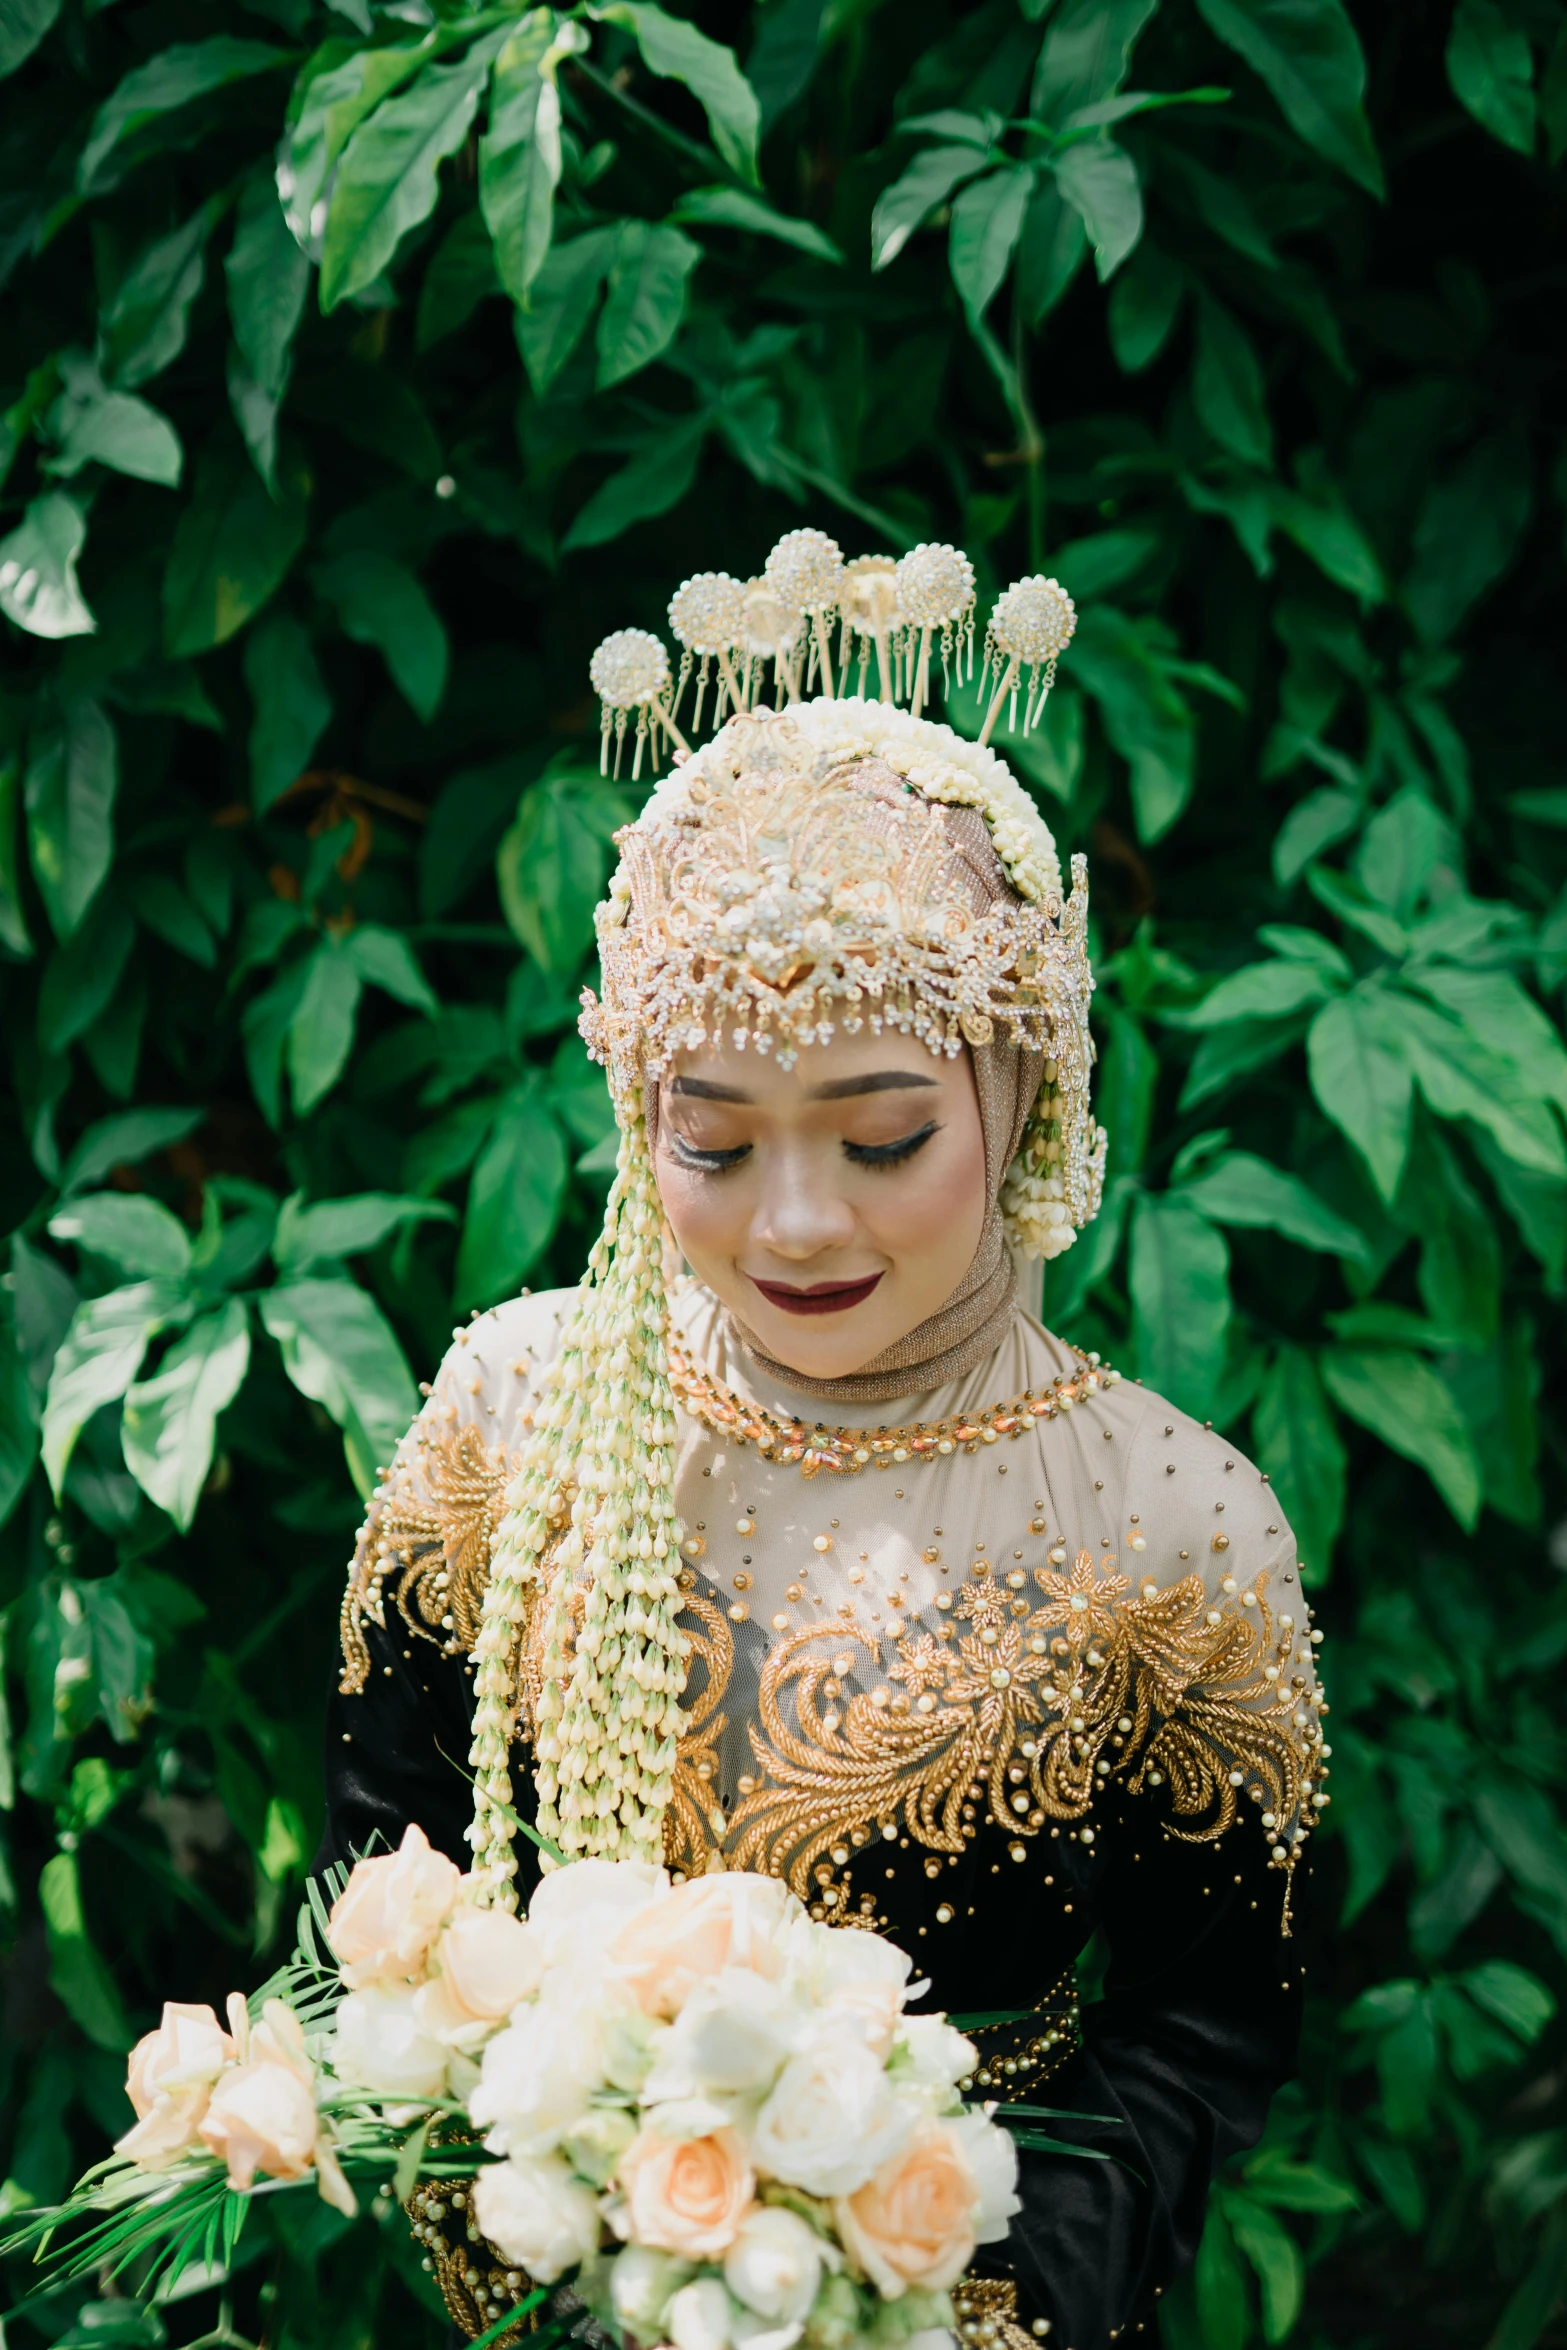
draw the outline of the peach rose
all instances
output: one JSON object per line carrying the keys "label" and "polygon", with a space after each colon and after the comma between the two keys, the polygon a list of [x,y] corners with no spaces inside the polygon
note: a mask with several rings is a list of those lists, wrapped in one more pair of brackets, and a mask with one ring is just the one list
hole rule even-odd
{"label": "peach rose", "polygon": [[514,1916],[499,1909],[462,1908],[432,1944],[426,1961],[432,1977],[415,1996],[416,2012],[425,2031],[461,2047],[483,2037],[487,2027],[503,2020],[537,1986],[543,1964],[539,1938]]}
{"label": "peach rose", "polygon": [[237,2189],[249,2189],[258,2171],[280,2180],[298,2180],[316,2165],[317,2113],[313,2093],[289,2067],[263,2058],[232,2068],[218,2084],[198,2132],[203,2142],[226,2162],[230,2184]]}
{"label": "peach rose", "polygon": [[420,1982],[427,1951],[457,1901],[461,1874],[446,1856],[432,1850],[422,1829],[411,1823],[396,1853],[358,1862],[329,1916],[329,1937],[349,1990]]}
{"label": "peach rose", "polygon": [[955,2133],[939,2122],[927,2121],[917,2130],[904,2151],[882,2166],[862,2188],[834,2202],[835,2217],[842,2244],[885,2298],[894,2299],[912,2285],[942,2291],[960,2278],[976,2247],[975,2218],[981,2192]]}
{"label": "peach rose", "polygon": [[126,2090],[138,2121],[117,2143],[115,2148],[150,2170],[167,2166],[196,2143],[199,2125],[206,2111],[212,2086],[237,2051],[210,2006],[165,2003],[160,2027],[137,2043],[128,2062]]}
{"label": "peach rose", "polygon": [[790,1908],[790,1897],[782,1883],[742,1873],[719,1873],[692,1880],[635,1915],[616,1937],[610,1954],[645,2013],[664,2018],[674,2017],[695,1985],[730,1967],[744,1967],[776,1980],[786,1965],[779,1934]]}
{"label": "peach rose", "polygon": [[676,2140],[645,2128],[621,2158],[617,2172],[627,2200],[623,2231],[638,2243],[698,2261],[720,2258],[730,2246],[755,2198],[755,2177],[738,2134],[727,2129],[696,2139]]}

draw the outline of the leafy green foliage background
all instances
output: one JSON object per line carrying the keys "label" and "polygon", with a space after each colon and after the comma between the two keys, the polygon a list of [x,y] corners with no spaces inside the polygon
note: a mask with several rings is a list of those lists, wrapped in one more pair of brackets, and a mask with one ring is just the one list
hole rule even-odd
{"label": "leafy green foliage background", "polygon": [[[555,11],[394,0],[0,0],[0,611],[0,977],[4,1024],[0,1462],[3,2201],[52,2200],[124,2122],[122,2053],[165,1995],[220,1999],[284,1947],[319,1820],[318,1734],[344,1562],[366,1490],[460,1313],[579,1269],[613,1161],[607,1100],[571,1025],[613,831],[636,794],[598,777],[585,659],[609,625],[653,624],[686,571],[755,568],[782,527],[823,522],[853,551],[956,538],[989,592],[1044,564],[1078,597],[1082,620],[1041,736],[1006,744],[1063,841],[1093,856],[1102,1111],[1113,1139],[1105,1214],[1049,1278],[1048,1316],[1246,1443],[1275,1478],[1331,1632],[1333,1776],[1305,2068],[1257,2152],[1222,2181],[1196,2270],[1162,2305],[1166,2350],[1567,2343],[1567,2140],[1558,2000],[1567,1945],[1562,1450],[1539,1405],[1559,1361],[1567,1215],[1567,856],[1561,668],[1567,10],[1560,1],[1122,0],[703,0],[690,20],[633,0]],[[354,2222],[285,2197],[257,2207],[232,2272],[160,2313],[6,2286],[15,2343],[433,2344],[440,2323],[395,2211]]]}

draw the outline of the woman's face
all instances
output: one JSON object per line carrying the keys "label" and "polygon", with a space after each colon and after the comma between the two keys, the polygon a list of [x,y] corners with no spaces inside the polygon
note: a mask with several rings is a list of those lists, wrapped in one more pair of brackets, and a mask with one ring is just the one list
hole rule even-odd
{"label": "woman's face", "polygon": [[859,1036],[804,1049],[790,1071],[751,1051],[706,1050],[681,1056],[661,1089],[656,1170],[660,1193],[679,1246],[698,1278],[755,1333],[769,1353],[810,1378],[831,1379],[856,1372],[935,1312],[962,1282],[979,1244],[987,1207],[984,1139],[968,1053],[948,1061],[910,1038]]}

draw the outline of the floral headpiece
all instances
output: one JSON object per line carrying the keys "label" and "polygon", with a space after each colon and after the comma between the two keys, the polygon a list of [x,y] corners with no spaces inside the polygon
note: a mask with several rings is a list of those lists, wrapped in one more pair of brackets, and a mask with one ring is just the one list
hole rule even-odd
{"label": "floral headpiece", "polygon": [[[1069,897],[1049,828],[987,740],[1007,701],[1034,726],[1075,622],[1071,599],[1049,578],[1022,580],[999,598],[984,640],[985,721],[977,744],[922,716],[938,643],[945,672],[973,672],[974,569],[945,545],[847,564],[825,533],[799,529],[779,542],[758,581],[705,573],[683,584],[669,606],[682,666],[645,630],[617,631],[593,655],[606,766],[673,747],[676,762],[636,822],[617,834],[622,864],[597,917],[604,994],[584,994],[583,1037],[611,1074],[622,1142],[604,1226],[544,1391],[496,1546],[476,1655],[475,1860],[493,1898],[511,1903],[513,1803],[508,1758],[517,1718],[520,1628],[543,1598],[542,1687],[532,1723],[541,1828],[568,1853],[658,1859],[681,1725],[686,1646],[679,1627],[674,1404],[668,1373],[663,1219],[646,1132],[646,1085],[681,1051],[721,1039],[790,1060],[838,1031],[897,1029],[949,1055],[1000,1034],[1046,1054],[1043,1081],[1000,1198],[1009,1240],[1025,1255],[1056,1256],[1099,1208],[1105,1139],[1090,1117],[1086,863],[1074,857]],[[962,807],[978,814],[1015,895],[979,903],[942,811]],[[716,737],[694,753],[679,713],[689,691],[694,735],[711,692]],[[862,690],[874,662],[879,699],[840,695],[858,654]],[[777,709],[760,706],[769,665]],[[886,784],[867,795],[855,774]]]}

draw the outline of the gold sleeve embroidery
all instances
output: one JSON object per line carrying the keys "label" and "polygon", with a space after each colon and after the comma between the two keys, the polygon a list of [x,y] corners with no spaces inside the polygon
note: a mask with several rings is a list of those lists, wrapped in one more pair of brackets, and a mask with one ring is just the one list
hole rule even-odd
{"label": "gold sleeve embroidery", "polygon": [[384,1629],[389,1594],[411,1636],[435,1642],[446,1654],[468,1654],[476,1640],[493,1541],[515,1464],[502,1446],[487,1447],[475,1425],[461,1425],[437,1435],[416,1421],[374,1497],[355,1554],[341,1611],[342,1692],[349,1695],[364,1689],[370,1663],[364,1628],[366,1618]]}

